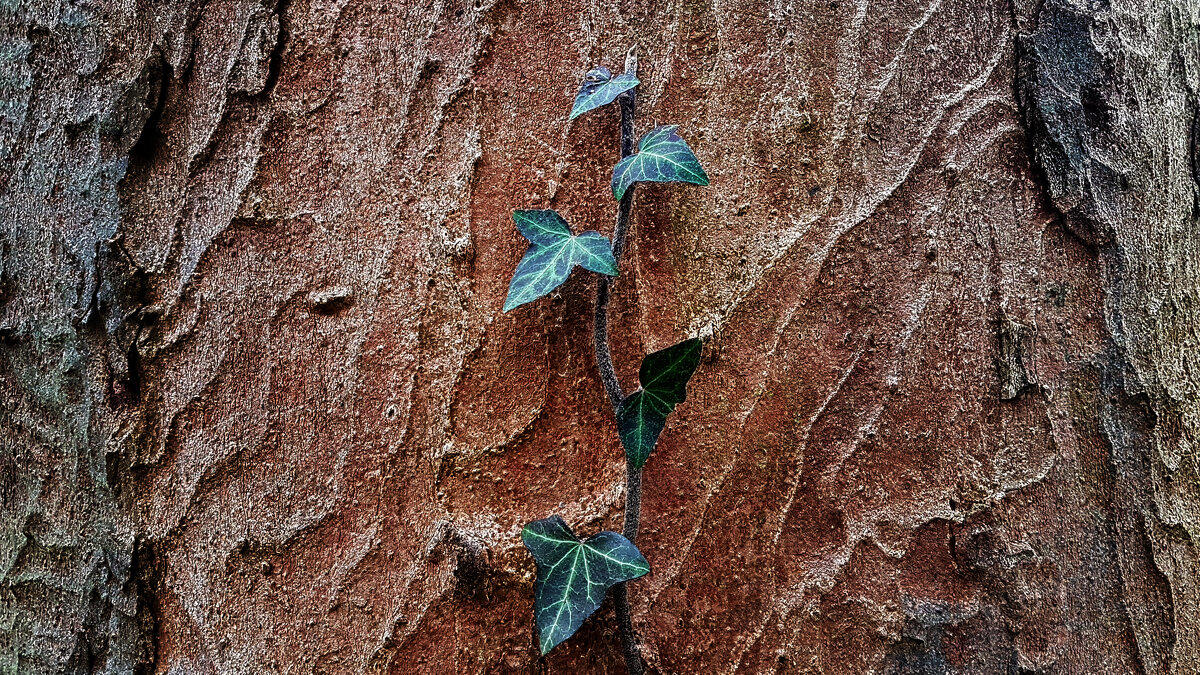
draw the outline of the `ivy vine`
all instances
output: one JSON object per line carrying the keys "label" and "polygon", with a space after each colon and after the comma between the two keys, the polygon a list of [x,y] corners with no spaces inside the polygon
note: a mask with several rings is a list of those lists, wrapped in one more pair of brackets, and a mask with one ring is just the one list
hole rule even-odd
{"label": "ivy vine", "polygon": [[605,530],[581,541],[562,518],[556,515],[527,524],[521,538],[536,564],[534,616],[542,655],[573,635],[612,590],[627,669],[631,675],[642,675],[644,668],[631,620],[625,583],[650,573],[650,565],[634,543],[640,526],[641,472],[676,406],[685,401],[687,384],[700,362],[701,341],[693,337],[644,357],[639,372],[640,387],[626,397],[616,377],[608,339],[609,279],[618,276],[619,262],[630,223],[635,186],[648,182],[679,182],[708,186],[708,176],[675,125],[658,126],[641,137],[634,152],[636,98],[638,85],[636,54],[628,53],[623,74],[615,75],[601,65],[586,73],[570,113],[570,120],[618,101],[621,116],[620,135],[621,157],[612,172],[611,189],[618,206],[612,241],[593,230],[574,235],[565,220],[553,210],[517,210],[512,218],[530,246],[515,270],[504,307],[505,312],[541,298],[565,283],[576,266],[598,275],[594,321],[594,345],[600,378],[611,404],[626,457],[626,495],[623,534]]}

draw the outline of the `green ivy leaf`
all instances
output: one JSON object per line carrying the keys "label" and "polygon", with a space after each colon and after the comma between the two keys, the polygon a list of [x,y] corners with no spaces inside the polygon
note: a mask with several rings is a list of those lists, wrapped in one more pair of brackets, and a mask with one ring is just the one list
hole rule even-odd
{"label": "green ivy leaf", "polygon": [[613,276],[618,274],[617,264],[607,238],[594,231],[588,231],[576,236],[572,235],[567,224],[558,213],[552,210],[523,210],[514,212],[513,218],[519,230],[531,243],[518,265],[511,281],[504,312],[542,297],[562,284],[576,265],[597,273]]}
{"label": "green ivy leaf", "polygon": [[614,196],[619,201],[632,185],[639,182],[683,182],[701,185],[709,185],[709,179],[691,149],[677,133],[677,125],[658,126],[640,139],[638,152],[622,159],[614,169],[611,183]]}
{"label": "green ivy leaf", "polygon": [[639,81],[634,75],[625,73],[614,77],[609,69],[602,66],[598,66],[587,73],[575,100],[569,119],[573,119],[591,110],[601,107],[610,103],[623,93],[639,85]]}
{"label": "green ivy leaf", "polygon": [[537,575],[535,583],[535,622],[537,626],[541,653],[546,654],[555,646],[573,635],[587,618],[599,607],[608,589],[614,585],[640,577],[649,572],[649,564],[634,544],[617,532],[603,531],[581,542],[560,516],[530,522],[522,531],[522,541],[537,563]]}
{"label": "green ivy leaf", "polygon": [[664,427],[668,416],[678,404],[686,400],[686,385],[700,362],[701,343],[699,339],[693,338],[653,353],[643,359],[639,373],[641,388],[622,401],[616,414],[619,435],[629,460],[637,468],[644,466]]}

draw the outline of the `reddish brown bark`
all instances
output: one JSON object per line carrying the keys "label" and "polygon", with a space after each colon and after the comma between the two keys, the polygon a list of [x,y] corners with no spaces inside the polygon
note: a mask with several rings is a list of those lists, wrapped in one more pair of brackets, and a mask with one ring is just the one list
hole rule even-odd
{"label": "reddish brown bark", "polygon": [[617,157],[617,108],[566,121],[577,80],[595,62],[617,67],[630,43],[640,47],[639,124],[678,123],[713,179],[709,189],[661,185],[640,189],[610,326],[619,376],[631,387],[641,355],[695,334],[708,338],[705,359],[645,471],[641,546],[654,571],[628,589],[651,673],[1191,673],[1200,670],[1197,443],[1200,323],[1193,147],[1200,11],[1192,0],[1117,0],[1084,11],[1063,0],[898,2],[284,2],[170,0],[126,5],[25,4],[6,10],[0,169],[0,440],[4,589],[0,673],[321,673],[622,672],[611,606],[544,660],[531,633],[532,564],[517,535],[524,522],[558,513],[580,532],[620,528],[624,462],[590,346],[593,284],[579,273],[551,298],[502,315],[505,287],[525,244],[508,219],[513,208],[556,208],[577,228],[611,229],[610,170]]}

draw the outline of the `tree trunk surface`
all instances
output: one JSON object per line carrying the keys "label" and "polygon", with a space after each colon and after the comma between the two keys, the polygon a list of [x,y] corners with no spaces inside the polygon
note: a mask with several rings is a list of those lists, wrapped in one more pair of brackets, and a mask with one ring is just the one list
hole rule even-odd
{"label": "tree trunk surface", "polygon": [[209,0],[7,0],[0,16],[0,673],[220,674],[623,673],[611,601],[548,657],[538,656],[532,624],[533,562],[519,541],[522,524],[557,513],[582,533],[621,528],[624,460],[591,349],[593,282],[580,271],[551,298],[502,314],[508,280],[526,245],[509,218],[515,208],[557,208],[577,230],[612,231],[611,169],[618,156],[616,106],[567,121],[577,82],[597,62],[618,70],[631,44],[640,54],[639,131],[676,122],[711,176],[712,186],[639,188],[632,232],[612,302],[614,356],[623,386],[633,388],[641,355],[695,335],[707,338],[703,361],[645,471],[641,547],[654,571],[627,588],[650,673],[1127,673],[1195,675],[1200,669],[1200,227],[1195,142],[1200,130],[1200,0],[624,0],[620,2]]}

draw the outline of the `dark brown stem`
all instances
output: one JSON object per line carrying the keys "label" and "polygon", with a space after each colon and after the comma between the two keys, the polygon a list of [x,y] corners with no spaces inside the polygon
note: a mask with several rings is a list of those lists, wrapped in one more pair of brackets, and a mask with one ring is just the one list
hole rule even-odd
{"label": "dark brown stem", "polygon": [[[615,413],[624,396],[616,376],[611,355],[608,333],[608,308],[610,296],[610,278],[601,274],[598,282],[594,321],[594,338],[597,363],[605,390]],[[618,98],[621,114],[620,132],[621,136],[620,146],[622,159],[633,154],[635,139],[634,123],[636,111],[636,88],[623,94]],[[629,227],[633,197],[636,187],[636,183],[626,191],[619,203],[612,247],[614,257],[619,265]],[[636,73],[636,58],[631,55],[626,64],[626,72]]]}
{"label": "dark brown stem", "polygon": [[[598,371],[615,415],[624,396],[613,367],[608,332],[608,308],[610,297],[610,279],[601,275],[597,287],[594,321],[594,341]],[[613,588],[613,595],[626,666],[629,675],[643,675],[644,668],[632,622],[626,584],[620,584]],[[624,536],[632,542],[636,540],[639,527],[641,495],[641,470],[627,461]],[[620,134],[621,158],[633,155],[635,139],[636,88],[618,98],[621,113]],[[635,186],[630,186],[619,203],[612,245],[614,257],[619,265],[629,227],[634,190]],[[632,49],[626,59],[625,72],[636,75],[638,61]]]}

